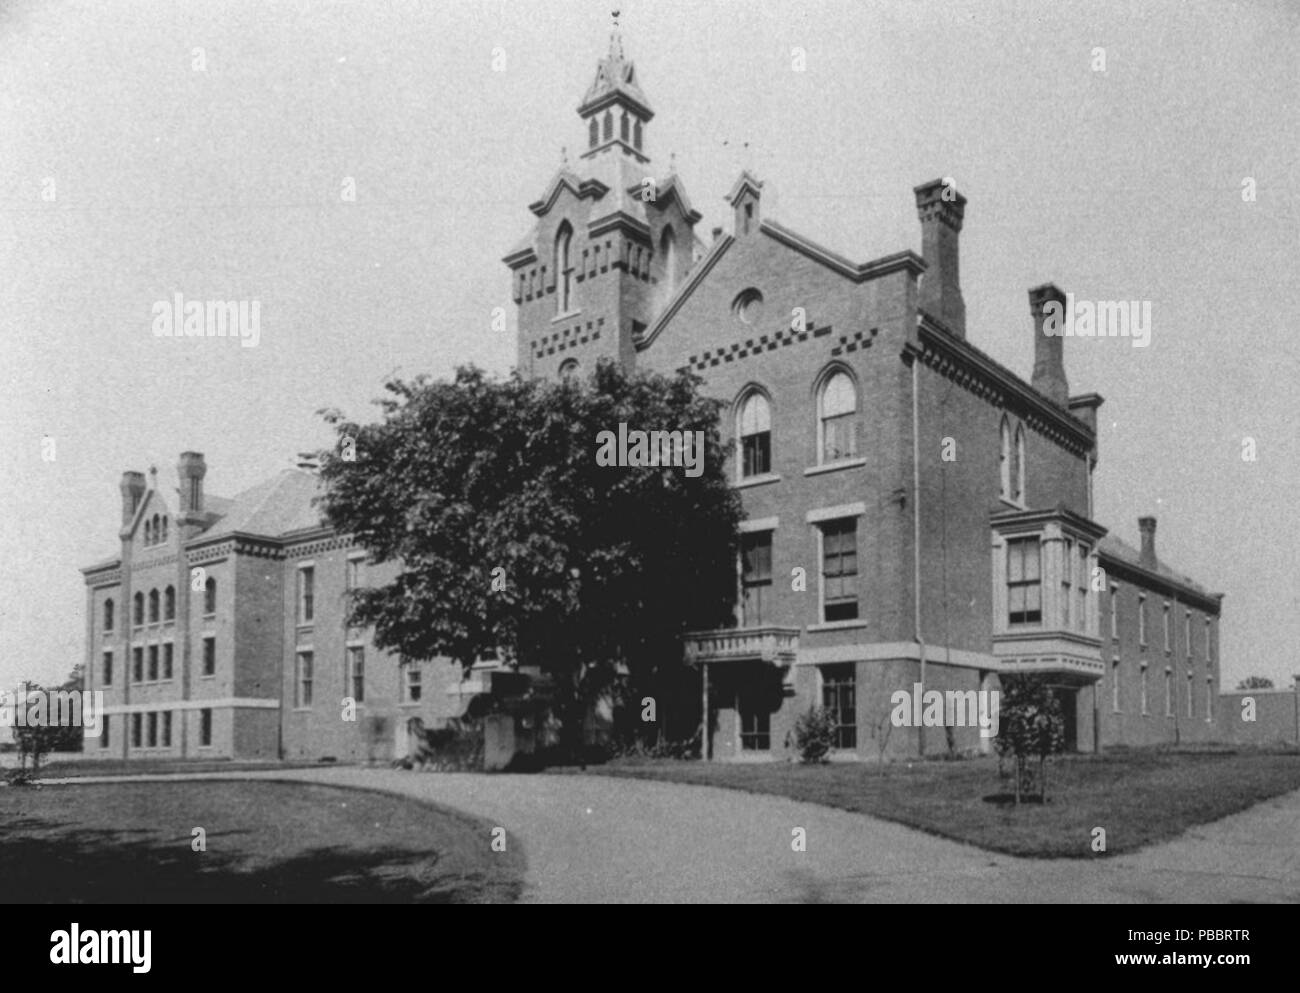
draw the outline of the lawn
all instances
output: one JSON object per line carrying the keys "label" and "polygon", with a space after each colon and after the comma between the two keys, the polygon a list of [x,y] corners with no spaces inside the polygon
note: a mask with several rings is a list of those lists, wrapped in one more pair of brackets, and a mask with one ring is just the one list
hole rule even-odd
{"label": "lawn", "polygon": [[[512,844],[504,854],[490,851],[490,826],[459,813],[379,793],[303,784],[209,780],[201,782],[152,782],[0,788],[0,903],[512,903],[520,891],[524,863]],[[206,851],[194,852],[190,846],[196,826],[206,831]]]}
{"label": "lawn", "polygon": [[1162,749],[1113,750],[1100,756],[1064,755],[1049,765],[1049,803],[1010,804],[1010,780],[999,780],[997,758],[887,764],[845,763],[811,766],[781,763],[711,763],[663,760],[620,760],[587,768],[587,773],[680,782],[777,795],[868,814],[991,851],[1026,857],[1092,858],[1092,828],[1105,828],[1108,854],[1126,852],[1176,837],[1195,825],[1211,822],[1300,787],[1300,751],[1178,751]]}

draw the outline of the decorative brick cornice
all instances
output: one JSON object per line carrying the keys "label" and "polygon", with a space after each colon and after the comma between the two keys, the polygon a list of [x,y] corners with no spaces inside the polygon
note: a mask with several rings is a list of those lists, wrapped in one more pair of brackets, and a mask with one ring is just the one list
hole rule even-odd
{"label": "decorative brick cornice", "polygon": [[1076,456],[1083,457],[1093,450],[1095,443],[1094,433],[1079,420],[1043,397],[1033,388],[964,340],[956,337],[922,313],[918,326],[919,348],[909,344],[904,351],[905,357],[918,358],[922,363],[978,397],[1001,409],[1012,410],[1031,428]]}
{"label": "decorative brick cornice", "polygon": [[[718,347],[689,357],[687,363],[680,369],[697,371],[746,358],[753,354],[758,354],[830,335],[832,330],[830,326],[817,327],[813,322],[809,321],[804,331],[796,331],[792,328],[779,329],[772,333]],[[866,332],[858,331],[851,338],[846,335],[839,339],[840,344],[832,349],[832,355],[868,347],[878,332],[875,327]]]}
{"label": "decorative brick cornice", "polygon": [[561,353],[570,348],[574,348],[600,339],[604,323],[604,318],[600,318],[595,321],[587,321],[585,326],[580,322],[568,328],[557,330],[548,335],[544,335],[530,343],[533,356],[540,359],[547,355]]}
{"label": "decorative brick cornice", "polygon": [[107,570],[85,572],[85,585],[92,588],[100,588],[120,585],[122,581],[122,573],[120,568],[116,567]]}

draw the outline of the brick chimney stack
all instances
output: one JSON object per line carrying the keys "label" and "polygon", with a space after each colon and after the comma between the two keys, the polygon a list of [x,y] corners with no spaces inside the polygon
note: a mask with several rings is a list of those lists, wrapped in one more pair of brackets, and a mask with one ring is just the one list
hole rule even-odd
{"label": "brick chimney stack", "polygon": [[122,497],[122,525],[125,529],[132,521],[146,490],[144,473],[137,471],[125,471],[122,476],[120,486]]}
{"label": "brick chimney stack", "polygon": [[922,256],[928,268],[921,279],[919,306],[941,322],[959,337],[966,338],[965,307],[960,288],[958,243],[963,223],[966,200],[946,179],[937,179],[914,188],[917,209],[922,229]]}
{"label": "brick chimney stack", "polygon": [[1157,562],[1155,547],[1156,518],[1152,516],[1139,517],[1139,526],[1141,538],[1140,562],[1144,568],[1155,570]]}
{"label": "brick chimney stack", "polygon": [[204,522],[203,480],[206,474],[206,464],[202,453],[192,452],[184,452],[180,456],[177,468],[180,485],[180,511],[177,522],[181,525],[198,525]]}
{"label": "brick chimney stack", "polygon": [[1058,405],[1064,407],[1069,403],[1069,388],[1063,361],[1063,338],[1058,334],[1049,336],[1044,333],[1047,306],[1051,303],[1059,303],[1058,327],[1064,327],[1061,323],[1066,303],[1066,294],[1053,284],[1047,283],[1029,290],[1029,299],[1034,328],[1034,362],[1031,384],[1038,391]]}

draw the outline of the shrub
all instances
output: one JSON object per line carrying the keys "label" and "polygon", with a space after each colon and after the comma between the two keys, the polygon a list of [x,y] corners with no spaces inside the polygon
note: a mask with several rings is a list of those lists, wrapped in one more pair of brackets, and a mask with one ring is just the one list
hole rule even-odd
{"label": "shrub", "polygon": [[833,712],[825,708],[813,708],[797,719],[794,728],[794,737],[796,748],[802,762],[808,764],[827,762],[827,756],[834,744],[838,722]]}

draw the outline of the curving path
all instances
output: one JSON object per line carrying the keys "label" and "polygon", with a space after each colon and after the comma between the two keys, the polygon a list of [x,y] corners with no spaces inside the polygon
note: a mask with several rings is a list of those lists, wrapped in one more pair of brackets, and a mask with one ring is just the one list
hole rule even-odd
{"label": "curving path", "polygon": [[[1095,860],[1031,860],[993,854],[868,816],[780,798],[707,787],[595,776],[436,774],[357,768],[323,768],[256,772],[82,778],[57,782],[218,778],[304,781],[379,790],[455,808],[508,829],[511,844],[522,844],[528,864],[523,902],[1124,902],[1300,902],[1300,790],[1139,853]],[[806,852],[792,851],[792,830],[806,830]]]}

